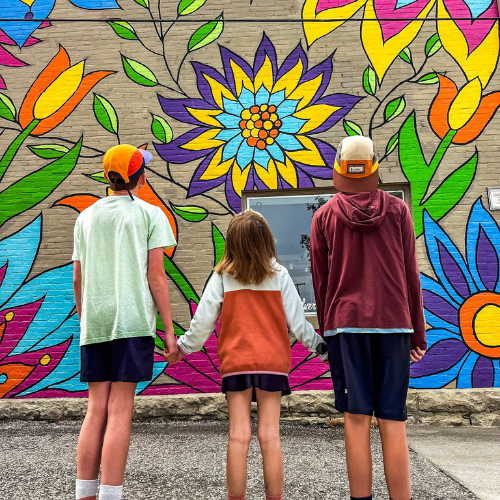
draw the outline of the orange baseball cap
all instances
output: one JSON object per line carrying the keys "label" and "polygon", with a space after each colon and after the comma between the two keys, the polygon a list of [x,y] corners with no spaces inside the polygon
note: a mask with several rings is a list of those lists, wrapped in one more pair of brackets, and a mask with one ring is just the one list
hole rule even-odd
{"label": "orange baseball cap", "polygon": [[144,167],[152,159],[153,155],[145,149],[140,149],[128,144],[120,144],[109,149],[104,156],[103,163],[103,168],[106,179],[109,181],[108,172],[115,172],[119,174],[125,183],[136,180],[144,171]]}

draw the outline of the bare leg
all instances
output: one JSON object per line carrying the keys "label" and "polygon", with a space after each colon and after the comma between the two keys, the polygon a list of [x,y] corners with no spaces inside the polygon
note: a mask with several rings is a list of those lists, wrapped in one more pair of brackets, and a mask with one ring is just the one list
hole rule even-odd
{"label": "bare leg", "polygon": [[257,388],[256,393],[258,412],[258,437],[263,460],[265,491],[267,496],[274,497],[278,497],[283,494],[284,478],[280,438],[279,424],[281,405],[281,392],[270,392],[262,391]]}
{"label": "bare leg", "polygon": [[112,382],[108,402],[108,417],[107,428],[104,440],[102,452],[102,461],[101,484],[112,486],[122,486],[130,441],[131,424],[136,383],[120,382]]}
{"label": "bare leg", "polygon": [[372,464],[370,442],[370,436],[371,416],[346,413],[344,415],[346,457],[351,496],[357,498],[366,497],[372,495]]}
{"label": "bare leg", "polygon": [[247,459],[251,436],[250,412],[252,395],[252,389],[239,392],[227,392],[227,397],[229,420],[229,437],[227,451],[227,494],[235,497],[244,496],[246,492],[247,472]]}
{"label": "bare leg", "polygon": [[409,462],[409,454],[406,436],[405,422],[378,419],[379,430],[382,443],[383,456],[385,476],[390,496],[393,500],[409,500],[411,496],[410,471]]}
{"label": "bare leg", "polygon": [[111,382],[94,382],[89,384],[89,399],[87,412],[81,429],[77,447],[77,478],[84,480],[93,480],[98,478],[104,434],[106,428],[108,399],[111,386]]}

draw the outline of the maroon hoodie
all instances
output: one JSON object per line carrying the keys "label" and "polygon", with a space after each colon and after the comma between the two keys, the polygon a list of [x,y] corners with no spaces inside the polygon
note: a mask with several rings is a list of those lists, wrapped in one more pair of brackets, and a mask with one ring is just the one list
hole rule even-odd
{"label": "maroon hoodie", "polygon": [[413,329],[410,347],[426,349],[426,326],[423,311],[422,294],[416,254],[415,234],[410,212],[405,202],[381,190],[354,194],[339,193],[317,211],[313,219],[310,238],[310,252],[313,281],[320,332],[339,328],[390,329]]}

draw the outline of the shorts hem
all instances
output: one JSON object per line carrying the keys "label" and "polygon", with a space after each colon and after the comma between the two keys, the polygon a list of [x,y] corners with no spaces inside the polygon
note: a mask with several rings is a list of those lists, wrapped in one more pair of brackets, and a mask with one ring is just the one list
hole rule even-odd
{"label": "shorts hem", "polygon": [[375,418],[384,420],[395,421],[399,421],[404,422],[408,420],[408,417],[398,417],[382,416],[379,414],[374,414]]}

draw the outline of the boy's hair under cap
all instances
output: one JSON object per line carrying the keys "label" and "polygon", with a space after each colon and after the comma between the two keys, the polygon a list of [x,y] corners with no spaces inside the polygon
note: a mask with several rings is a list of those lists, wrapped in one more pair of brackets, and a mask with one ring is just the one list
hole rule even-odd
{"label": "boy's hair under cap", "polygon": [[376,190],[379,180],[379,171],[378,156],[372,140],[370,138],[362,136],[351,136],[342,140],[338,146],[334,166],[333,177],[335,188],[342,192],[355,193]]}

